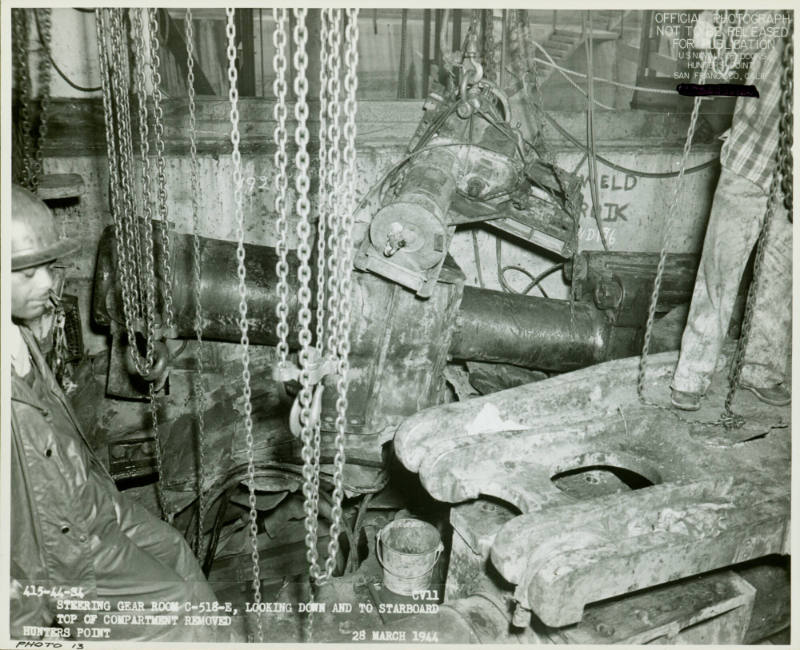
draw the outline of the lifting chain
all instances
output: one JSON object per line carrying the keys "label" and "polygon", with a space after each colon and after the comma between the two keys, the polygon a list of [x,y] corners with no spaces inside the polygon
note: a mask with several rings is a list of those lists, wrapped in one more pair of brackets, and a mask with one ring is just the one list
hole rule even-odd
{"label": "lifting chain", "polygon": [[[300,435],[302,441],[304,512],[306,554],[309,565],[310,588],[308,597],[309,603],[314,601],[314,582],[319,572],[316,544],[317,534],[316,499],[315,488],[319,484],[315,482],[314,423],[311,416],[312,388],[313,384],[309,367],[312,361],[310,324],[311,316],[310,303],[311,299],[310,282],[311,274],[309,261],[311,253],[310,243],[309,164],[308,146],[309,134],[307,126],[308,112],[307,96],[308,82],[306,75],[308,63],[307,44],[306,9],[294,9],[295,26],[293,32],[294,50],[293,65],[295,73],[294,82],[295,103],[294,112],[296,122],[295,141],[297,148],[295,159],[295,209],[298,216],[297,231],[298,243],[297,254],[299,262],[298,271],[298,313],[300,350],[298,354],[300,390],[298,395]],[[311,640],[313,629],[313,618],[310,607],[307,621],[306,642]]]}
{"label": "lifting chain", "polygon": [[164,333],[170,338],[176,338],[173,308],[171,254],[169,233],[171,225],[168,216],[165,159],[164,154],[165,145],[163,135],[164,133],[159,50],[158,9],[152,8],[147,10],[149,17],[148,21],[150,49],[149,67],[151,72],[153,101],[154,129],[156,146],[157,188],[158,209],[161,222],[162,264],[162,271],[164,278],[163,302],[166,314],[164,322]]}
{"label": "lifting chain", "polygon": [[190,189],[192,200],[193,266],[193,279],[195,310],[194,326],[197,340],[196,369],[194,390],[196,395],[197,411],[196,419],[197,423],[198,473],[197,484],[197,533],[195,551],[199,557],[202,547],[202,540],[206,510],[204,487],[206,478],[206,455],[205,414],[206,404],[204,374],[205,365],[203,339],[203,321],[201,297],[201,257],[199,215],[199,203],[200,189],[197,150],[197,128],[195,94],[193,28],[191,8],[187,8],[185,14],[185,37],[187,49],[187,80],[190,148]]}
{"label": "lifting chain", "polygon": [[[157,9],[146,9],[148,21],[144,21],[144,28],[148,30],[150,53],[148,61],[151,75],[153,102],[154,130],[156,145],[157,191],[157,204],[161,225],[161,266],[164,277],[162,300],[167,316],[159,318],[161,325],[158,338],[164,337],[175,338],[176,333],[174,326],[169,233],[170,225],[167,209],[167,195],[164,153],[162,96],[161,88]],[[168,522],[172,523],[173,518],[166,495],[165,486],[166,478],[163,472],[163,449],[157,419],[158,398],[156,386],[152,381],[149,386],[151,405],[154,446],[159,476],[158,489],[163,514]],[[148,288],[155,295],[155,271],[147,277]]]}
{"label": "lifting chain", "polygon": [[[731,368],[729,389],[725,399],[723,417],[729,421],[741,422],[743,418],[732,412],[732,403],[739,385],[746,350],[751,330],[755,299],[758,294],[763,278],[762,264],[771,225],[776,209],[781,201],[782,188],[787,184],[791,188],[793,170],[791,163],[791,118],[793,90],[792,76],[793,68],[792,24],[790,23],[783,50],[783,73],[781,77],[782,91],[780,101],[779,142],[776,154],[776,162],[769,190],[766,213],[759,233],[753,271],[753,278],[749,287],[741,331]],[[791,212],[791,203],[786,204],[787,198],[784,194],[784,206]]]}
{"label": "lifting chain", "polygon": [[[249,535],[251,544],[252,578],[251,583],[256,612],[261,601],[261,589],[255,485],[255,470],[251,388],[250,358],[247,313],[247,295],[244,238],[243,183],[242,161],[239,146],[240,142],[237,77],[237,50],[235,20],[235,8],[226,8],[227,21],[226,25],[229,90],[233,174],[235,213],[237,228],[237,265],[239,304],[239,317],[242,371],[244,421],[246,437],[248,468]],[[262,616],[257,614],[257,642],[263,641],[263,625]]]}
{"label": "lifting chain", "polygon": [[[146,356],[143,363],[134,350],[129,350],[132,356],[136,355],[136,369],[146,380],[154,368],[157,335],[156,330],[156,307],[155,302],[157,290],[155,284],[154,232],[155,228],[150,197],[150,166],[149,155],[147,98],[145,82],[145,66],[150,67],[152,75],[153,40],[152,29],[146,8],[143,19],[134,8],[130,13],[136,53],[137,88],[138,92],[142,165],[143,210],[145,215],[144,234],[141,239],[144,267],[140,272],[141,283],[144,288],[145,302]],[[165,489],[166,478],[163,471],[163,452],[158,423],[158,397],[155,385],[152,381],[149,386],[149,393],[156,462],[159,478],[157,489],[163,518],[171,523],[172,517]],[[143,30],[147,30],[151,55],[146,63],[144,56]],[[162,234],[167,226],[166,222],[162,221]],[[151,77],[154,83],[154,97],[155,95],[155,78]],[[162,205],[159,199],[158,207]]]}
{"label": "lifting chain", "polygon": [[112,89],[112,75],[107,58],[108,49],[106,42],[106,36],[109,30],[106,24],[106,10],[96,9],[95,14],[99,61],[109,170],[109,181],[111,200],[111,212],[114,223],[117,258],[117,268],[123,301],[123,313],[128,340],[135,340],[132,325],[136,315],[134,311],[137,300],[132,293],[136,284],[132,281],[131,272],[133,261],[128,258],[128,247],[126,243],[125,221],[129,215],[122,205],[120,174],[117,156],[117,141],[114,126],[114,117]]}
{"label": "lifting chain", "polygon": [[277,370],[282,371],[288,364],[288,306],[289,298],[288,275],[289,269],[287,259],[289,242],[287,208],[288,177],[287,170],[288,159],[287,150],[288,133],[286,125],[287,119],[287,107],[286,103],[287,87],[286,77],[287,61],[286,57],[287,41],[287,10],[274,8],[273,13],[275,27],[273,38],[275,53],[273,59],[275,78],[273,89],[276,99],[273,113],[276,124],[274,132],[274,139],[276,147],[274,162],[276,171],[275,182],[276,241],[278,257],[278,261],[276,266],[278,303],[276,310],[278,342],[277,346],[278,356]]}
{"label": "lifting chain", "polygon": [[51,32],[51,9],[33,9],[41,46],[38,63],[38,83],[40,102],[38,135],[34,155],[32,186],[37,189],[41,177],[44,173],[43,160],[43,144],[47,136],[50,97],[50,87],[51,71],[50,54]]}
{"label": "lifting chain", "polygon": [[29,29],[28,14],[26,9],[18,8],[13,10],[13,34],[15,79],[19,100],[20,131],[22,168],[19,181],[22,185],[29,189],[35,190],[35,181],[31,118],[30,109],[31,84],[28,58],[29,52]]}
{"label": "lifting chain", "polygon": [[[651,406],[660,406],[647,400],[644,393],[649,349],[651,341],[656,309],[665,267],[666,255],[670,243],[672,227],[678,203],[681,197],[682,181],[696,128],[702,98],[697,96],[694,100],[689,126],[680,162],[678,175],[675,182],[673,198],[668,208],[662,238],[662,243],[653,288],[651,294],[645,331],[644,342],[639,365],[637,381],[637,391],[640,401]],[[706,58],[703,62],[698,83],[704,84],[711,62]]]}
{"label": "lifting chain", "polygon": [[[321,37],[321,91],[326,97],[324,121],[321,118],[319,139],[326,143],[325,157],[320,156],[320,182],[318,245],[318,282],[325,286],[327,269],[327,303],[318,304],[317,347],[320,355],[325,355],[327,346],[327,359],[334,359],[336,354],[335,327],[339,320],[340,277],[336,271],[336,252],[339,246],[339,192],[341,180],[340,151],[340,87],[341,9],[323,10],[323,20],[328,24]],[[309,516],[316,520],[318,515],[320,459],[321,453],[321,423],[317,417],[314,428],[313,501]],[[325,293],[318,287],[318,301],[325,301]],[[326,242],[328,255],[324,257]],[[326,329],[326,306],[328,319]]]}
{"label": "lifting chain", "polygon": [[349,360],[350,344],[351,282],[353,267],[354,244],[352,239],[353,217],[356,205],[355,181],[356,177],[356,115],[357,111],[358,21],[359,9],[347,9],[347,22],[345,44],[345,95],[344,112],[345,116],[343,161],[344,165],[343,200],[338,202],[342,207],[342,222],[338,256],[340,277],[339,296],[339,327],[336,334],[338,359],[337,386],[337,409],[335,445],[336,453],[334,460],[332,520],[328,550],[329,556],[326,569],[329,575],[333,572],[333,560],[337,552],[342,513],[341,506],[344,494],[343,483],[343,473],[345,462],[345,430],[348,405]]}
{"label": "lifting chain", "polygon": [[117,116],[116,124],[117,128],[116,151],[110,154],[115,160],[119,183],[116,209],[118,213],[117,241],[120,282],[122,286],[123,306],[126,330],[129,342],[129,350],[133,363],[139,362],[148,373],[154,360],[153,356],[141,362],[135,348],[135,332],[141,328],[139,307],[147,289],[141,283],[142,278],[137,269],[141,259],[134,205],[132,173],[132,144],[128,98],[129,94],[127,71],[127,41],[124,35],[121,10],[108,10],[108,30],[110,38],[110,66],[108,70],[113,90],[112,112]]}
{"label": "lifting chain", "polygon": [[[140,232],[133,187],[133,153],[130,118],[127,38],[124,25],[124,9],[99,10],[95,14],[109,166],[112,214],[115,226],[118,275],[122,294],[124,327],[127,335],[130,366],[146,380],[157,379],[161,372],[155,373],[159,363],[165,362],[168,352],[165,345],[156,343],[155,288],[152,230],[152,215],[150,211],[148,178],[146,97],[144,83],[141,23],[135,10],[130,13],[136,57],[137,86],[140,112],[140,132],[143,161],[143,207],[145,214],[144,235]],[[163,517],[172,522],[163,486],[162,453],[158,432],[158,407],[155,384],[151,381],[149,388],[153,435],[155,439],[156,458],[159,475],[158,494]],[[145,333],[145,356],[139,355],[137,332]]]}
{"label": "lifting chain", "polygon": [[327,75],[328,109],[327,135],[328,149],[325,166],[321,169],[322,177],[319,185],[325,185],[327,196],[327,204],[322,204],[321,212],[327,216],[328,246],[329,255],[327,261],[328,294],[327,307],[327,352],[330,358],[335,355],[337,349],[336,328],[339,321],[340,291],[340,277],[337,272],[337,259],[336,255],[340,245],[339,215],[342,211],[338,201],[338,194],[341,182],[341,160],[340,99],[341,89],[340,78],[341,62],[339,54],[341,47],[341,10],[335,10],[331,16],[332,24],[328,34],[328,47],[329,53]]}
{"label": "lifting chain", "polygon": [[[152,176],[149,155],[149,132],[145,70],[146,66],[143,39],[143,24],[140,11],[148,11],[132,9],[130,15],[132,19],[132,30],[134,39],[136,84],[139,114],[139,134],[140,138],[142,203],[143,223],[137,223],[139,231],[141,263],[139,276],[143,293],[144,309],[145,359],[135,358],[137,372],[143,376],[148,375],[154,364],[156,335],[155,300],[155,268],[153,238],[154,221],[152,212],[151,189]],[[131,348],[131,355],[135,357],[135,350]]]}
{"label": "lifting chain", "polygon": [[789,35],[785,42],[783,57],[784,64],[782,80],[781,115],[779,126],[779,146],[777,168],[781,176],[781,187],[784,197],[784,206],[788,213],[789,220],[792,221],[793,199],[793,157],[792,153],[793,141],[793,41],[792,34],[793,22],[790,17]]}

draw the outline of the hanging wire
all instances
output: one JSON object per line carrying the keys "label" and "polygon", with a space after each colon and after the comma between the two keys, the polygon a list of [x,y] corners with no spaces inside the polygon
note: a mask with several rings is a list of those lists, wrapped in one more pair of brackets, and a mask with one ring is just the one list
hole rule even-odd
{"label": "hanging wire", "polygon": [[[48,49],[47,52],[47,56],[53,68],[66,83],[75,90],[88,93],[102,91],[102,85],[94,86],[83,86],[72,81],[57,64],[52,56],[52,52]],[[40,42],[43,42],[41,29],[38,16],[36,10],[34,13],[35,21]],[[86,13],[94,13],[94,9],[87,9]]]}

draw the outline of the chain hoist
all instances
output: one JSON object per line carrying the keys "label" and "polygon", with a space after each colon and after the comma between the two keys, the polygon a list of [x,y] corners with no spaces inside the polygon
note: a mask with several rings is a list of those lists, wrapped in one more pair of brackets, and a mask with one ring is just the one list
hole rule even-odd
{"label": "chain hoist", "polygon": [[310,239],[311,233],[309,191],[310,187],[309,168],[310,161],[308,152],[309,134],[307,123],[309,111],[307,100],[308,84],[306,73],[308,65],[307,48],[308,31],[305,22],[306,10],[298,9],[294,11],[296,22],[293,34],[295,49],[293,64],[295,72],[294,85],[295,100],[294,113],[296,123],[295,140],[297,147],[295,158],[295,207],[298,217],[296,232],[298,240],[298,314],[300,350],[298,354],[299,370],[296,377],[301,387],[292,412],[290,425],[294,433],[304,441],[304,451],[310,454],[311,442],[305,438],[313,435],[314,421],[319,418],[322,390],[321,377],[328,372],[316,348],[311,347],[312,337],[310,327],[311,316],[310,261],[311,254]]}
{"label": "chain hoist", "polygon": [[30,112],[31,84],[29,66],[29,33],[28,10],[19,8],[12,11],[13,23],[14,61],[15,79],[19,101],[20,132],[22,168],[18,182],[29,189],[35,190],[34,166],[31,116]]}
{"label": "chain hoist", "polygon": [[[792,25],[790,20],[789,32],[783,49],[780,104],[779,139],[774,168],[770,185],[766,211],[757,241],[752,280],[748,292],[741,330],[735,354],[731,366],[729,387],[724,404],[723,418],[738,423],[742,421],[741,417],[732,412],[732,403],[739,385],[746,350],[752,325],[755,301],[764,278],[762,263],[772,223],[776,210],[781,202],[782,189],[787,179],[790,188],[792,183],[791,148],[791,123],[785,119],[788,114],[790,121],[793,102],[793,58]],[[787,196],[783,196],[784,207],[791,211],[791,203],[786,204]]]}
{"label": "chain hoist", "polygon": [[[129,101],[130,91],[128,75],[129,59],[123,9],[96,10],[96,21],[105,117],[111,191],[111,203],[116,235],[118,275],[121,287],[123,319],[128,341],[128,356],[129,370],[137,373],[150,382],[149,395],[159,477],[158,494],[163,516],[172,521],[164,489],[164,479],[158,426],[157,381],[164,374],[160,364],[165,364],[168,353],[165,343],[156,341],[156,292],[153,253],[153,228],[148,186],[146,97],[144,85],[141,22],[135,10],[130,14],[136,56],[135,65],[140,114],[140,133],[143,157],[143,197],[144,225],[136,216],[138,207],[133,187],[133,152]],[[139,351],[138,332],[144,334],[144,356]]]}
{"label": "chain hoist", "polygon": [[[145,12],[143,17],[134,9],[129,12],[135,49],[135,64],[139,113],[140,141],[142,161],[142,205],[145,218],[140,230],[140,242],[139,251],[144,262],[140,267],[140,286],[143,290],[145,307],[143,328],[145,332],[145,357],[141,358],[133,348],[137,343],[129,341],[129,356],[133,359],[135,371],[150,383],[148,388],[156,463],[159,476],[157,490],[163,518],[171,523],[173,516],[170,510],[165,488],[166,478],[163,471],[163,452],[158,413],[158,390],[154,382],[163,374],[163,365],[167,362],[168,351],[161,339],[163,335],[163,319],[156,314],[156,289],[154,239],[156,227],[152,212],[150,189],[149,135],[145,70],[150,67],[154,99],[156,94],[156,77],[153,70],[154,42],[153,27],[146,9],[140,10]],[[169,228],[164,215],[166,192],[162,190],[160,172],[157,193],[157,204],[161,217],[162,249],[162,262],[168,254],[168,243],[164,239],[164,232]],[[147,34],[150,47],[150,57],[145,61],[143,35]],[[165,290],[163,298],[167,299],[169,292]]]}
{"label": "chain hoist", "polygon": [[[244,235],[243,186],[244,182],[241,162],[237,79],[238,75],[236,64],[237,55],[235,19],[235,8],[226,8],[227,23],[226,27],[230,112],[235,215],[237,226],[237,272],[238,278],[240,343],[242,370],[244,423],[246,436],[249,516],[249,535],[251,546],[252,574],[252,587],[254,603],[258,605],[261,601],[261,589],[255,485],[255,471],[250,362],[248,325],[247,316],[247,296]],[[257,613],[257,639],[260,643],[263,639],[263,624],[261,615]]]}
{"label": "chain hoist", "polygon": [[119,167],[117,135],[114,126],[114,100],[112,88],[113,71],[107,56],[106,38],[110,31],[107,21],[107,12],[111,10],[96,9],[95,13],[99,63],[100,70],[109,171],[109,180],[112,218],[114,222],[117,259],[117,271],[119,275],[123,306],[123,320],[129,340],[134,340],[133,323],[137,316],[135,306],[138,302],[138,295],[134,296],[135,283],[132,273],[132,265],[136,260],[129,260],[128,253],[126,222],[131,215],[123,204],[122,185],[119,177],[120,171]]}
{"label": "chain hoist", "polygon": [[187,51],[187,82],[190,152],[190,189],[192,205],[193,281],[195,310],[194,325],[197,340],[196,369],[194,387],[196,398],[197,447],[198,451],[197,506],[197,526],[195,551],[198,556],[201,551],[206,508],[204,487],[206,476],[206,457],[205,412],[206,406],[204,372],[205,364],[205,349],[203,343],[203,329],[204,325],[201,298],[201,257],[199,215],[199,203],[200,189],[197,150],[197,127],[195,93],[193,28],[191,8],[185,10],[185,36]]}

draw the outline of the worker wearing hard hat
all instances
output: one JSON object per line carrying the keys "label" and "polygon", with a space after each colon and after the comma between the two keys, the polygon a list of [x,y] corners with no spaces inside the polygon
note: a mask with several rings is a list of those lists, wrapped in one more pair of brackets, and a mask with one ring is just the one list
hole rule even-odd
{"label": "worker wearing hard hat", "polygon": [[[79,637],[100,640],[230,641],[242,638],[231,626],[183,626],[164,616],[149,618],[151,602],[212,602],[216,599],[185,539],[173,528],[119,492],[110,475],[90,446],[68,401],[47,364],[29,325],[48,311],[54,282],[53,263],[77,250],[75,242],[58,238],[52,213],[41,200],[16,184],[11,190],[12,216],[10,232],[12,249],[11,300],[10,346],[12,395],[11,422],[11,631],[14,638]],[[137,625],[128,617],[107,618],[105,608],[116,613],[118,603],[142,602]],[[99,614],[94,624],[65,625],[73,611],[79,611],[82,622],[87,609]],[[64,608],[64,601],[78,604]]]}

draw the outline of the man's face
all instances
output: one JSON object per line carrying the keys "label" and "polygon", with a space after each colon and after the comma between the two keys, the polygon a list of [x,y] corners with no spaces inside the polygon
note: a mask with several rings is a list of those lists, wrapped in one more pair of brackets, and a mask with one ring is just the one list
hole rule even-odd
{"label": "man's face", "polygon": [[12,315],[14,319],[26,321],[40,317],[49,308],[49,291],[54,287],[54,279],[53,262],[19,271],[12,272],[12,284],[11,288],[12,306]]}

